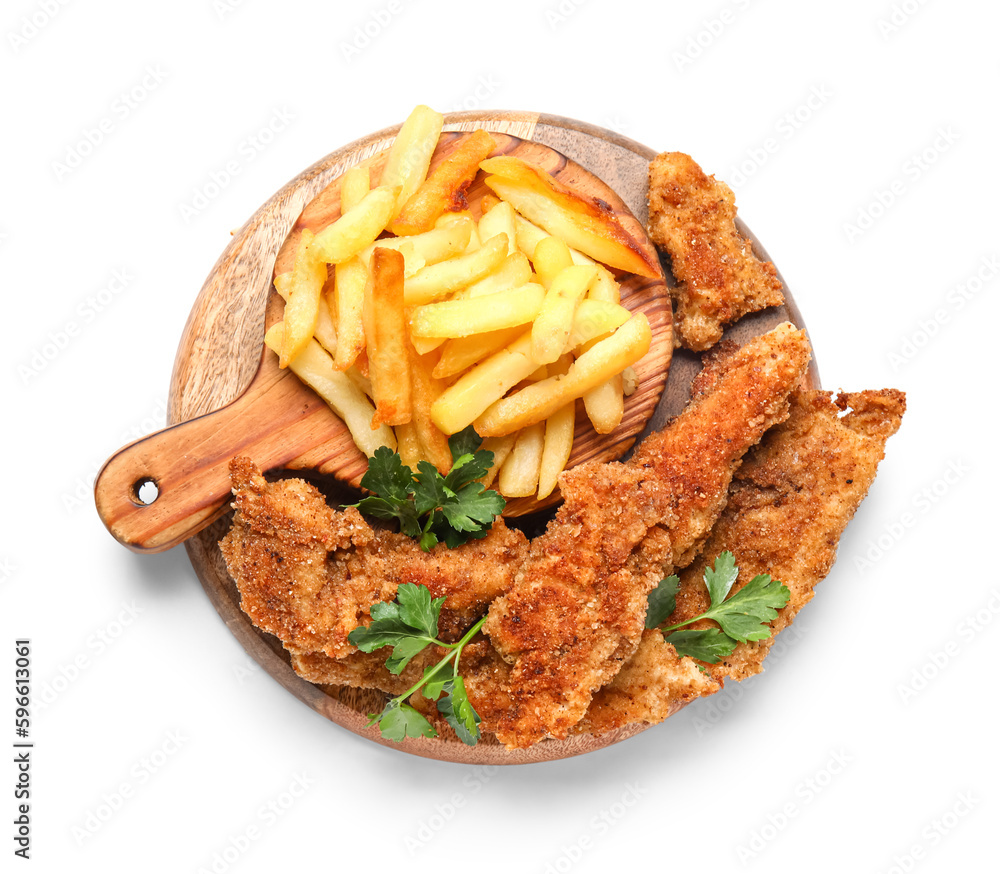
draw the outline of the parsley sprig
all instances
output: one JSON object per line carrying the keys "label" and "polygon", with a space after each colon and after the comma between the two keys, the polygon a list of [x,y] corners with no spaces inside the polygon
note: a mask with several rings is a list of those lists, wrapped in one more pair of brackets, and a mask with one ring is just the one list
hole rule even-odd
{"label": "parsley sprig", "polygon": [[442,540],[450,549],[472,539],[480,539],[486,536],[496,516],[502,512],[506,502],[497,492],[485,489],[478,480],[486,475],[493,461],[493,452],[480,449],[481,439],[470,426],[448,438],[453,460],[449,474],[443,475],[428,461],[420,460],[417,474],[404,464],[399,455],[386,447],[379,447],[369,461],[369,467],[360,484],[372,494],[354,505],[363,513],[381,519],[398,521],[402,533],[419,540],[422,550],[429,551]]}
{"label": "parsley sprig", "polygon": [[438,622],[444,597],[433,599],[427,586],[407,583],[398,587],[395,601],[375,603],[371,608],[372,623],[354,629],[347,637],[350,642],[366,653],[391,645],[392,651],[386,662],[387,670],[398,676],[411,660],[428,646],[439,646],[448,651],[434,666],[425,668],[421,679],[402,694],[390,700],[380,714],[370,714],[369,726],[378,723],[383,737],[398,742],[407,737],[434,737],[438,734],[428,720],[406,701],[416,690],[437,703],[437,709],[464,743],[475,746],[480,736],[479,725],[481,720],[468,698],[463,680],[458,671],[459,659],[464,648],[485,622],[485,616],[472,626],[457,643],[450,644],[438,640]]}
{"label": "parsley sprig", "polygon": [[[727,597],[738,576],[738,569],[732,552],[724,551],[717,558],[714,566],[707,565],[703,576],[710,596],[710,609],[694,617],[661,629],[665,640],[674,646],[680,656],[687,655],[713,665],[730,655],[739,643],[767,639],[772,631],[766,624],[777,617],[777,610],[785,606],[790,596],[790,589],[766,574],[758,575],[731,597]],[[658,628],[675,610],[679,580],[676,574],[662,580],[648,596],[647,629]],[[683,629],[688,625],[703,619],[713,620],[720,627],[704,629]]]}

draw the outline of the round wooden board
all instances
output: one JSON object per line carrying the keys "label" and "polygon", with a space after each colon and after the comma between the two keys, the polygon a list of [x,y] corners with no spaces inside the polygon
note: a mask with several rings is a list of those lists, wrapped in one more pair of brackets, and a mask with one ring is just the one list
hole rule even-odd
{"label": "round wooden board", "polygon": [[[235,235],[210,274],[193,307],[180,342],[170,387],[168,414],[170,423],[182,422],[223,407],[244,393],[260,363],[266,304],[276,255],[306,205],[345,169],[385,150],[399,129],[394,126],[335,151],[299,175],[270,199]],[[645,726],[631,726],[600,737],[578,736],[563,740],[546,740],[526,750],[508,751],[488,737],[473,748],[448,738],[408,740],[401,745],[383,740],[376,730],[366,729],[367,713],[381,708],[382,695],[364,690],[315,686],[296,676],[278,639],[255,628],[240,608],[238,591],[228,574],[217,545],[232,523],[228,514],[184,543],[190,560],[208,596],[232,633],[261,667],[304,703],[336,724],[373,741],[412,754],[451,762],[498,765],[550,761],[597,750],[639,733]],[[647,218],[646,194],[648,163],[657,152],[608,130],[557,116],[518,112],[458,113],[446,116],[446,130],[469,130],[480,127],[548,145],[580,164],[616,191],[643,225]],[[660,428],[687,403],[691,381],[700,368],[698,357],[676,349],[670,366],[670,377],[644,432]],[[805,326],[786,285],[786,305],[746,317],[725,333],[740,343],[786,320]],[[750,238],[759,257],[769,260],[767,254],[741,222],[740,230]],[[809,372],[810,387],[820,387],[815,362]]]}

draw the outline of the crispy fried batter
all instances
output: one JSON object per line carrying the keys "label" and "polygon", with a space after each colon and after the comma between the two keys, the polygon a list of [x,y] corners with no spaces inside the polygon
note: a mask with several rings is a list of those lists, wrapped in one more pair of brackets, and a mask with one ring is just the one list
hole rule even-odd
{"label": "crispy fried batter", "polygon": [[[608,686],[598,692],[580,727],[598,735],[633,720],[655,724],[692,698],[715,692],[726,677],[741,680],[758,672],[776,634],[789,625],[800,608],[812,598],[814,585],[826,576],[833,564],[840,536],[872,484],[888,438],[898,429],[906,402],[900,391],[885,390],[838,395],[834,401],[827,391],[800,391],[792,394],[790,418],[770,430],[742,463],[730,486],[728,502],[697,559],[681,572],[676,608],[665,624],[680,623],[707,610],[710,600],[702,578],[705,565],[725,550],[732,551],[740,571],[733,593],[759,573],[769,573],[791,589],[791,598],[771,624],[772,636],[766,640],[739,644],[731,656],[717,664],[704,666],[713,679],[701,687],[681,685],[681,678],[698,672],[695,659],[678,657],[667,643],[655,651],[644,636],[642,647]],[[696,384],[695,393],[708,391],[724,371],[725,355],[710,362]],[[690,627],[712,627],[714,623],[703,621]],[[662,640],[660,632],[645,632]]]}
{"label": "crispy fried batter", "polygon": [[814,586],[828,574],[835,560],[839,538],[872,484],[887,440],[898,428],[906,406],[904,393],[890,389],[837,395],[821,391],[799,392],[793,395],[790,419],[770,431],[742,465],[731,487],[728,503],[698,559],[682,574],[678,600],[671,624],[701,613],[708,605],[708,596],[700,577],[705,563],[726,549],[732,552],[741,571],[733,593],[758,574],[768,573],[791,589],[791,600],[771,624],[773,636],[763,641],[740,644],[728,659],[708,668],[719,681],[728,676],[740,680],[759,672],[776,633],[789,625],[800,608],[812,598]]}
{"label": "crispy fried batter", "polygon": [[709,176],[685,153],[671,152],[659,155],[651,162],[649,170],[649,234],[654,243],[667,251],[678,286],[671,291],[677,307],[675,325],[681,345],[694,350],[705,350],[721,339],[723,326],[746,314],[783,303],[782,286],[772,262],[762,262],[752,253],[750,242],[740,235],[735,226],[736,207],[734,194],[729,187]]}
{"label": "crispy fried batter", "polygon": [[[512,664],[509,680],[511,707],[501,715],[494,731],[509,748],[525,747],[548,735],[561,738],[582,718],[595,691],[609,681],[637,647],[643,631],[647,594],[659,579],[698,547],[724,505],[730,480],[744,453],[771,425],[787,417],[787,397],[804,372],[810,354],[804,334],[787,323],[748,343],[730,359],[715,385],[663,431],[648,437],[627,464],[584,464],[564,473],[559,481],[565,502],[545,533],[531,543],[530,554],[510,592],[492,603],[484,630],[505,659]],[[469,691],[475,708],[489,705]]]}
{"label": "crispy fried batter", "polygon": [[460,549],[437,548],[426,554],[412,538],[382,529],[373,529],[355,509],[333,510],[315,487],[298,479],[268,483],[249,459],[236,457],[230,467],[237,513],[231,530],[220,544],[227,566],[241,593],[241,606],[257,627],[276,635],[292,653],[323,653],[337,659],[357,652],[346,637],[355,627],[368,621],[372,604],[393,599],[400,583],[425,584],[434,597],[447,597],[439,625],[442,640],[455,639],[485,611],[486,605],[509,588],[528,547],[524,535],[497,520],[486,538],[470,542]]}
{"label": "crispy fried batter", "polygon": [[584,718],[574,727],[573,732],[600,735],[632,723],[658,724],[693,699],[718,692],[722,685],[700,670],[693,659],[680,657],[659,631],[645,631],[638,649],[609,684],[598,690]]}

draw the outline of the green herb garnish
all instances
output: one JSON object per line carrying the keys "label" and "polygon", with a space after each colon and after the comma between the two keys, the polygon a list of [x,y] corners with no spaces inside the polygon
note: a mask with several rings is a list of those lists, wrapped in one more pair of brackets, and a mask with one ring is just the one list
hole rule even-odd
{"label": "green herb garnish", "polygon": [[371,608],[372,623],[356,628],[347,636],[350,643],[367,653],[386,646],[393,646],[385,665],[392,674],[399,675],[412,658],[432,644],[447,649],[446,655],[434,666],[426,668],[421,679],[401,695],[388,702],[380,714],[370,714],[369,726],[378,723],[383,737],[398,742],[407,737],[435,737],[437,733],[425,717],[405,701],[416,691],[437,702],[437,709],[464,743],[475,746],[480,736],[479,728],[480,718],[469,701],[458,666],[462,650],[485,622],[485,616],[472,626],[457,643],[451,644],[438,640],[438,622],[444,598],[433,599],[427,586],[405,583],[398,587],[395,601],[375,603]]}
{"label": "green herb garnish", "polygon": [[486,489],[478,480],[487,474],[493,461],[493,452],[479,449],[482,441],[471,426],[448,438],[454,464],[448,474],[442,476],[430,461],[420,460],[416,474],[402,462],[400,456],[387,447],[379,447],[369,461],[369,467],[360,484],[372,494],[353,505],[363,513],[381,519],[398,521],[402,533],[419,540],[422,550],[429,551],[442,540],[450,549],[472,539],[480,539],[486,536],[496,516],[502,512],[506,501],[495,491]]}
{"label": "green herb garnish", "polygon": [[[771,636],[771,630],[766,624],[777,617],[777,610],[785,606],[790,596],[790,589],[766,574],[757,575],[731,598],[727,597],[739,574],[732,552],[724,551],[718,557],[714,566],[706,566],[704,578],[711,600],[709,609],[695,617],[662,629],[665,641],[673,644],[679,655],[692,657],[713,665],[732,653],[738,643],[766,639]],[[659,628],[675,609],[679,578],[672,575],[662,580],[648,597],[646,628]],[[677,630],[702,619],[710,619],[717,623],[720,628]]]}

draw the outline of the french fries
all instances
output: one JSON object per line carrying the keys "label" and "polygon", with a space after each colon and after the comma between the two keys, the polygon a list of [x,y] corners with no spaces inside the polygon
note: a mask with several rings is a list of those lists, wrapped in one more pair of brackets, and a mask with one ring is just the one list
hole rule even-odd
{"label": "french fries", "polygon": [[397,250],[376,248],[372,260],[371,281],[366,287],[370,332],[366,331],[369,366],[375,404],[375,414],[372,419],[372,428],[381,424],[396,425],[411,421],[412,399],[410,375],[410,360],[403,308],[403,257]]}
{"label": "french fries", "polygon": [[501,199],[508,202],[528,219],[583,253],[612,267],[650,278],[658,276],[657,269],[640,250],[634,240],[625,233],[614,214],[606,204],[577,194],[563,185],[543,170],[512,156],[500,156],[483,161],[480,166],[488,175],[485,182]]}
{"label": "french fries", "polygon": [[[576,193],[539,168],[511,156],[488,157],[497,146],[493,136],[480,129],[451,142],[451,153],[428,173],[442,127],[442,116],[427,107],[417,107],[402,127],[384,162],[381,177],[373,179],[367,163],[350,168],[339,181],[341,215],[312,231],[303,229],[291,271],[275,276],[275,287],[286,302],[284,320],[268,332],[267,344],[279,354],[279,362],[316,390],[344,420],[357,445],[370,456],[378,445],[390,445],[412,469],[424,458],[444,473],[452,466],[448,438],[472,423],[495,458],[482,482],[509,497],[552,495],[573,450],[576,402],[580,398],[596,433],[610,433],[623,419],[626,373],[634,385],[634,365],[652,342],[647,320],[621,306],[619,285],[611,269],[655,277],[658,272],[606,203]],[[470,209],[465,194],[481,169],[491,191]]]}
{"label": "french fries", "polygon": [[333,264],[340,263],[358,254],[375,241],[385,228],[391,217],[398,193],[399,188],[379,187],[366,194],[361,201],[338,219],[318,233],[310,245],[318,259]]}
{"label": "french fries", "polygon": [[409,306],[428,303],[448,295],[484,277],[498,267],[507,256],[507,241],[503,235],[498,235],[476,250],[445,261],[429,265],[405,281],[405,302]]}
{"label": "french fries", "polygon": [[479,164],[495,149],[495,141],[486,131],[477,130],[464,137],[460,144],[450,156],[435,168],[411,197],[407,200],[390,226],[390,230],[399,236],[403,236],[428,231],[442,213],[466,208],[465,193],[479,169]]}
{"label": "french fries", "polygon": [[651,341],[651,332],[645,315],[637,314],[609,337],[599,342],[576,359],[565,376],[554,376],[528,386],[508,397],[496,401],[474,420],[475,430],[482,436],[501,436],[544,420],[570,401],[574,400],[641,358],[648,351]]}
{"label": "french fries", "polygon": [[415,108],[402,126],[391,147],[383,168],[380,185],[392,187],[400,186],[393,217],[395,216],[424,181],[443,126],[443,115],[426,106],[420,105]]}
{"label": "french fries", "polygon": [[[378,446],[386,445],[395,450],[397,444],[392,429],[385,425],[373,430],[370,424],[375,411],[369,398],[345,375],[334,368],[332,359],[315,340],[310,340],[303,351],[291,362],[290,369],[323,399],[345,423],[359,449],[371,458]],[[273,351],[278,352],[281,348],[285,325],[278,321],[265,334],[265,344]]]}
{"label": "french fries", "polygon": [[541,309],[533,323],[532,330],[532,356],[540,363],[546,364],[557,360],[563,352],[570,335],[577,306],[586,293],[589,286],[596,278],[596,268],[585,265],[575,265],[569,264],[552,279]]}
{"label": "french fries", "polygon": [[444,301],[416,307],[413,311],[410,328],[414,337],[462,337],[530,323],[539,314],[546,296],[545,290],[535,282],[520,287],[473,299]]}
{"label": "french fries", "polygon": [[317,324],[323,286],[327,277],[327,264],[316,257],[313,247],[314,235],[308,228],[302,234],[291,274],[283,274],[288,280],[281,280],[287,294],[284,321],[286,326],[283,332],[279,358],[279,367],[286,368],[302,351],[311,340]]}

